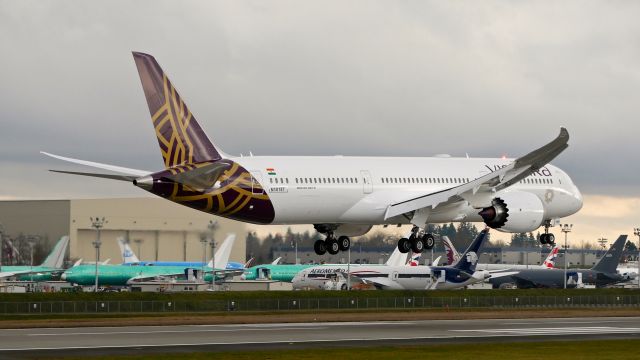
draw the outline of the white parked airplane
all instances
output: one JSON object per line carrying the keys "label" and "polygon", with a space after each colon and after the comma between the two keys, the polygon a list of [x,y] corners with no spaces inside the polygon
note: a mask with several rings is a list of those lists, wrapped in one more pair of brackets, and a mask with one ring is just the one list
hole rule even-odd
{"label": "white parked airplane", "polygon": [[[483,222],[489,227],[506,232],[530,232],[544,225],[545,229],[540,241],[553,244],[554,238],[548,231],[554,220],[576,213],[582,206],[582,195],[565,172],[548,163],[568,147],[569,134],[563,127],[558,137],[546,145],[517,159],[496,158],[410,157],[286,156],[232,156],[224,153],[210,141],[155,59],[150,55],[134,52],[133,56],[138,70],[165,166],[164,170],[153,172],[45,154],[63,160],[113,172],[108,174],[65,171],[58,172],[127,181],[158,196],[212,214],[253,224],[313,224],[315,229],[327,237],[315,242],[316,254],[337,253],[350,247],[350,237],[366,234],[374,225],[413,224],[411,234],[399,240],[398,246],[402,252],[413,251],[417,253],[434,246],[434,237],[423,230],[428,224],[457,221]],[[259,131],[254,125],[247,126],[246,131]]]}
{"label": "white parked airplane", "polygon": [[[412,290],[458,289],[488,279],[490,275],[487,271],[477,269],[478,252],[487,236],[489,230],[485,229],[472,242],[457,262],[450,266],[411,266],[377,265],[352,265],[348,268],[346,264],[336,265],[320,265],[307,268],[297,273],[292,280],[293,289],[325,289],[332,288],[331,283],[340,278],[345,279],[349,276],[367,284],[371,284],[379,289]],[[332,287],[345,289],[346,285],[344,286]]]}

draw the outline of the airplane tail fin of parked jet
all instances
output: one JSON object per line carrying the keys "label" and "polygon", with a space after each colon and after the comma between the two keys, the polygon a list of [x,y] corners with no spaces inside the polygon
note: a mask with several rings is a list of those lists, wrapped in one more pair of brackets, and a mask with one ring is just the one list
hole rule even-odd
{"label": "airplane tail fin of parked jet", "polygon": [[[214,256],[215,262],[215,267],[219,269],[225,269],[227,266],[233,246],[236,237],[235,234],[228,234],[226,238],[220,247],[216,252]],[[213,267],[213,259],[206,265],[209,267]]]}
{"label": "airplane tail fin of parked jet", "polygon": [[70,240],[69,236],[64,236],[60,238],[60,239],[54,247],[51,253],[47,257],[41,265],[41,266],[45,267],[54,268],[62,268],[63,263],[66,252],[69,244],[69,240]]}
{"label": "airplane tail fin of parked jet", "polygon": [[548,256],[545,260],[542,265],[542,267],[552,269],[550,268],[554,268],[555,264],[555,262],[560,246],[559,244],[556,244],[552,249]]}
{"label": "airplane tail fin of parked jet", "polygon": [[460,258],[452,267],[469,273],[474,273],[478,260],[478,253],[480,248],[483,244],[490,229],[486,228],[480,232],[477,237],[473,240],[469,246],[461,256]]}
{"label": "airplane tail fin of parked jet", "polygon": [[137,258],[136,254],[133,252],[129,245],[130,244],[126,242],[124,237],[118,237],[117,241],[119,246],[122,258],[124,264],[135,263],[136,263],[140,262],[139,258]]}
{"label": "airplane tail fin of parked jet", "polygon": [[593,266],[591,270],[597,271],[605,273],[617,273],[617,267],[620,261],[627,239],[627,235],[620,235],[616,241],[612,244],[610,248],[600,260],[597,264]]}
{"label": "airplane tail fin of parked jet", "polygon": [[385,265],[390,266],[401,266],[405,264],[406,263],[407,255],[406,253],[401,253],[397,247],[396,247],[385,263]]}
{"label": "airplane tail fin of parked jet", "polygon": [[166,168],[187,164],[218,160],[222,158],[221,154],[210,141],[162,69],[153,56],[133,51],[133,55],[148,105],[157,138]]}
{"label": "airplane tail fin of parked jet", "polygon": [[442,242],[445,248],[447,257],[447,265],[451,265],[456,262],[460,259],[460,255],[457,250],[453,245],[450,239],[446,236],[442,236]]}

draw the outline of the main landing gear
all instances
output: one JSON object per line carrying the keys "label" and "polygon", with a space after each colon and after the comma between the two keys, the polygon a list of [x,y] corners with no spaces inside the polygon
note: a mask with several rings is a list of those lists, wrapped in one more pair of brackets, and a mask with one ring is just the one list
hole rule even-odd
{"label": "main landing gear", "polygon": [[341,236],[336,239],[333,232],[329,232],[325,240],[318,239],[314,244],[314,250],[317,255],[323,255],[328,252],[329,254],[334,255],[341,251],[347,251],[350,247],[350,241],[349,237],[345,236]]}
{"label": "main landing gear", "polygon": [[414,226],[409,237],[410,238],[401,238],[398,242],[398,248],[401,253],[408,253],[410,250],[414,253],[421,253],[425,250],[432,249],[435,245],[435,239],[433,235],[429,233],[421,232],[417,226]]}
{"label": "main landing gear", "polygon": [[549,228],[551,225],[551,221],[549,220],[545,220],[544,227],[545,229],[543,234],[540,234],[539,239],[540,243],[544,245],[547,244],[553,247],[555,244],[555,238],[554,234],[550,233],[549,232]]}

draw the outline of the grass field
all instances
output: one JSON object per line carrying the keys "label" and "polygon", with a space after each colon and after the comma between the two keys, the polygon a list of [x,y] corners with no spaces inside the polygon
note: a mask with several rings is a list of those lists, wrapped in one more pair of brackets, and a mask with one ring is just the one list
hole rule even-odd
{"label": "grass field", "polygon": [[[636,359],[640,357],[637,347],[639,340],[605,340],[601,341],[557,341],[510,343],[454,344],[401,347],[378,347],[356,348],[322,349],[282,350],[234,352],[162,354],[127,356],[92,357],[89,359],[110,359],[133,360],[160,359],[160,360],[183,359],[251,360],[260,359],[305,360],[326,359],[374,360],[405,359],[456,359],[492,360],[504,358],[511,360],[538,360],[548,358],[560,358],[576,360],[591,360],[614,359],[619,360]],[[87,359],[87,356],[75,359]]]}

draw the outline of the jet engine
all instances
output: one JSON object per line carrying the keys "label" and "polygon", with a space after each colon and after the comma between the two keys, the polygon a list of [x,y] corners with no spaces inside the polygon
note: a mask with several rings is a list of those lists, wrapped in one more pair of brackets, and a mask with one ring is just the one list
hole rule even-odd
{"label": "jet engine", "polygon": [[482,218],[486,225],[501,232],[520,233],[534,231],[542,225],[544,220],[545,210],[543,203],[537,196],[531,193],[514,191],[501,194],[492,200],[492,206],[484,208],[478,213]]}

